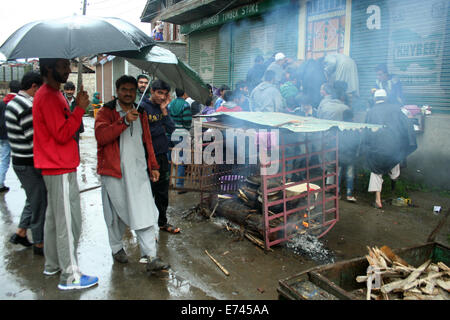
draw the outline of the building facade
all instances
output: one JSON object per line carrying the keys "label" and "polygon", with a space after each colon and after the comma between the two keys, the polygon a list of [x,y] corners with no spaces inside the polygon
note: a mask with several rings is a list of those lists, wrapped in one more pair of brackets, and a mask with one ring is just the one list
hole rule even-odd
{"label": "building facade", "polygon": [[450,131],[450,2],[446,0],[284,0],[235,1],[214,0],[150,1],[156,9],[156,3],[162,3],[154,13],[159,20],[178,25],[186,43],[186,61],[206,82],[218,87],[223,84],[232,86],[244,78],[254,59],[258,54],[267,58],[280,51],[289,57],[297,60],[316,59],[330,53],[337,52],[349,55],[357,63],[360,86],[361,101],[367,101],[375,84],[376,77],[375,66],[386,63],[389,73],[396,75],[402,83],[406,104],[419,106],[428,105],[432,107],[432,115],[425,118],[423,131],[417,134],[419,149],[410,156],[404,175],[415,182],[450,190],[450,182],[442,172],[446,172],[450,158],[450,142],[447,138]]}

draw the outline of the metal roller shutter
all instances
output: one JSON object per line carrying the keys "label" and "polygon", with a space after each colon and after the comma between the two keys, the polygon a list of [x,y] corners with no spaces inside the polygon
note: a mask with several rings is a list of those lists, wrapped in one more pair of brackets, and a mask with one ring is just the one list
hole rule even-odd
{"label": "metal roller shutter", "polygon": [[373,1],[362,0],[352,2],[352,36],[351,55],[358,65],[362,98],[369,97],[369,92],[375,81],[375,74],[374,67],[379,63],[387,63],[389,72],[398,76],[402,82],[406,103],[420,105],[431,105],[435,112],[450,112],[450,12],[450,2],[443,0],[425,1],[419,0]]}
{"label": "metal roller shutter", "polygon": [[230,80],[230,52],[231,48],[230,29],[230,25],[227,25],[216,28],[191,33],[189,36],[188,45],[188,64],[196,71],[197,71],[205,82],[217,87],[223,84],[228,84]]}
{"label": "metal roller shutter", "polygon": [[240,80],[245,80],[248,70],[253,66],[256,55],[263,55],[266,59],[278,52],[282,52],[288,57],[295,59],[297,56],[298,32],[298,17],[299,9],[297,5],[289,5],[288,7],[276,10],[259,17],[239,21],[233,24],[232,33],[233,40],[232,45],[233,58],[232,61],[232,81],[231,85],[233,86]]}
{"label": "metal roller shutter", "polygon": [[[351,32],[351,39],[350,56],[354,59],[358,69],[360,88],[360,97],[366,100],[370,97],[370,90],[374,87],[376,76],[374,69],[379,63],[387,62],[388,52],[388,42],[389,30],[388,23],[389,19],[387,7],[385,0],[360,0],[358,1],[352,1]],[[368,10],[371,14],[367,14]]]}

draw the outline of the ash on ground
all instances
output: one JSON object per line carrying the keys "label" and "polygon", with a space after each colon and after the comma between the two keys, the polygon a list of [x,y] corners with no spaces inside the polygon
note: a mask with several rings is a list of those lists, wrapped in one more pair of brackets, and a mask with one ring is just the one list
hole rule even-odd
{"label": "ash on ground", "polygon": [[333,252],[327,249],[321,241],[315,237],[311,235],[295,235],[286,245],[287,248],[292,250],[299,255],[306,256],[311,259],[319,262],[324,264],[333,263],[335,262],[335,258]]}

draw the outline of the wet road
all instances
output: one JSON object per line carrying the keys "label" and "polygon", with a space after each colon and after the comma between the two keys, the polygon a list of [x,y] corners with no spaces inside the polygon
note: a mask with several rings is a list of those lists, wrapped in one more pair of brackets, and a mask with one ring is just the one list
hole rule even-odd
{"label": "wet road", "polygon": [[[281,251],[268,255],[247,241],[237,241],[236,236],[225,230],[220,222],[207,221],[201,218],[190,220],[181,218],[182,212],[198,203],[198,195],[191,193],[181,195],[171,192],[170,199],[171,204],[168,211],[169,221],[182,228],[182,233],[175,235],[160,231],[159,255],[171,264],[171,270],[158,276],[148,277],[145,271],[145,265],[138,262],[140,254],[136,239],[131,232],[126,232],[125,249],[129,256],[129,263],[124,265],[113,262],[108,242],[107,231],[103,216],[100,188],[81,193],[82,223],[82,232],[78,253],[80,268],[85,274],[99,276],[99,286],[90,289],[74,292],[62,292],[57,289],[58,276],[47,277],[42,274],[44,262],[44,258],[33,254],[32,249],[8,243],[8,239],[15,232],[25,200],[25,195],[11,167],[8,171],[6,183],[10,188],[9,192],[0,196],[0,284],[0,299],[277,299],[276,287],[278,279],[284,278],[298,271],[298,266],[306,265],[314,265],[314,262],[303,262],[293,253],[286,255]],[[85,132],[82,136],[80,146],[82,163],[78,169],[79,189],[83,190],[99,185],[99,180],[96,174],[96,146],[92,128],[94,123],[91,118],[85,119]],[[228,277],[205,254],[205,249],[232,274]]]}
{"label": "wet road", "polygon": [[[114,263],[110,251],[102,209],[100,189],[95,189],[81,194],[83,223],[78,255],[80,268],[85,274],[99,276],[99,285],[90,289],[74,292],[62,292],[57,289],[58,276],[47,277],[42,274],[45,258],[33,255],[32,249],[10,244],[8,240],[16,229],[25,200],[25,195],[11,167],[7,175],[6,185],[10,186],[10,192],[0,195],[0,299],[20,300],[25,299],[109,299],[194,300],[225,299],[254,300],[279,298],[276,289],[279,279],[284,279],[321,263],[283,247],[279,247],[267,254],[245,239],[241,240],[234,234],[225,230],[220,219],[207,220],[197,217],[183,220],[182,213],[198,203],[198,195],[191,193],[180,195],[170,193],[169,221],[182,228],[182,234],[174,235],[160,232],[159,254],[172,265],[171,270],[157,277],[147,277],[144,265],[138,262],[140,255],[136,239],[130,231],[126,234],[125,249],[129,256],[129,263],[125,265]],[[432,213],[432,206],[438,204],[447,209],[450,205],[450,199],[435,193],[416,193],[411,196],[420,208],[406,208],[388,207],[382,211],[369,207],[370,199],[361,197],[357,205],[340,201],[340,221],[321,241],[334,253],[336,261],[365,255],[367,245],[388,245],[394,248],[407,247],[423,243],[441,218]],[[82,136],[80,144],[82,162],[78,170],[78,176],[80,191],[100,184],[95,172],[96,162],[96,146],[93,134],[93,118],[85,118],[85,132]],[[449,246],[450,221],[447,221],[436,239]],[[205,253],[205,249],[229,271],[230,276],[226,276]]]}

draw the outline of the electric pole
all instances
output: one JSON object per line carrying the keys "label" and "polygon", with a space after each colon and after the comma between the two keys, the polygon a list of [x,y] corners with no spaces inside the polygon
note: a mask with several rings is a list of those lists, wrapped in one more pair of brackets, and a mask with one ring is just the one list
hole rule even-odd
{"label": "electric pole", "polygon": [[[77,86],[77,90],[79,93],[82,83],[82,69],[83,71],[82,57],[79,57],[78,66],[78,77]],[[87,0],[83,0],[82,14],[86,16],[86,12]]]}

